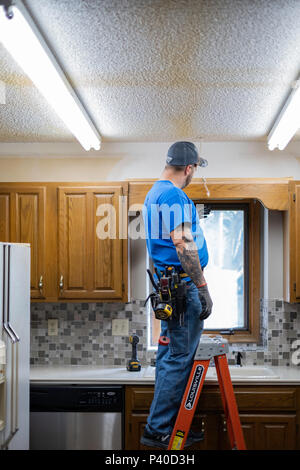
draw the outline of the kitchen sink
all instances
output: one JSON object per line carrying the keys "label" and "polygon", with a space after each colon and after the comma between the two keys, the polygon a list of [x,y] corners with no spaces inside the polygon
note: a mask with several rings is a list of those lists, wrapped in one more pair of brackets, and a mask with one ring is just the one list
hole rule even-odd
{"label": "kitchen sink", "polygon": [[[279,377],[271,368],[263,366],[229,366],[230,374],[233,379],[239,378],[260,379],[265,379],[270,378],[274,379]],[[216,368],[209,368],[213,371],[208,375],[216,376]]]}

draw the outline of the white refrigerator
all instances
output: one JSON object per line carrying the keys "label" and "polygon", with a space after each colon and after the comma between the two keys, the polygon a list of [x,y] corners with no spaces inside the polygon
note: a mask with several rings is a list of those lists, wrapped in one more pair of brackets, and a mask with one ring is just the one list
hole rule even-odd
{"label": "white refrigerator", "polygon": [[29,450],[29,384],[30,362],[30,244],[2,243],[0,242],[0,314],[1,318],[0,339],[0,449],[17,450]]}

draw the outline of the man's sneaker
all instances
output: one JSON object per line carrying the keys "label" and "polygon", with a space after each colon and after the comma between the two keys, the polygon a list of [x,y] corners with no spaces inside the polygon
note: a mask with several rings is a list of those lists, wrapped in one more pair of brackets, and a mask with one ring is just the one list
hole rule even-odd
{"label": "man's sneaker", "polygon": [[203,431],[197,432],[196,432],[191,429],[189,432],[188,437],[189,440],[193,443],[194,443],[198,442],[203,441],[205,436]]}
{"label": "man's sneaker", "polygon": [[169,440],[171,436],[170,434],[162,435],[163,434],[157,435],[150,433],[145,429],[143,435],[141,436],[140,443],[143,445],[151,447],[156,447],[160,448],[167,449],[168,447]]}
{"label": "man's sneaker", "polygon": [[[152,447],[156,447],[166,449],[168,448],[170,437],[171,439],[171,434],[161,435],[163,434],[157,435],[150,433],[145,429],[140,441],[141,444],[147,446]],[[204,432],[197,433],[191,430],[190,430],[189,434],[185,443],[184,447],[188,447],[195,443],[204,440]]]}

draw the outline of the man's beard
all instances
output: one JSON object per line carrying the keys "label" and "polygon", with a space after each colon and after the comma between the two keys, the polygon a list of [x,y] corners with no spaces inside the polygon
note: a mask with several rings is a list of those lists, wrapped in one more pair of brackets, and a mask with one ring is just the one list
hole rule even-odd
{"label": "man's beard", "polygon": [[189,185],[193,177],[193,174],[191,174],[187,176],[184,184],[182,188],[182,189]]}

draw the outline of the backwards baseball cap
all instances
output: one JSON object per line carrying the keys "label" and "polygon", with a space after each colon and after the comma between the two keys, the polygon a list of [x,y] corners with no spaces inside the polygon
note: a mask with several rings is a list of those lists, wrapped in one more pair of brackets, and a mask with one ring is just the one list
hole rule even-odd
{"label": "backwards baseball cap", "polygon": [[177,166],[184,166],[196,164],[202,167],[206,167],[208,164],[207,160],[204,159],[199,156],[196,146],[191,142],[179,141],[172,144],[168,150],[166,162],[168,165]]}

